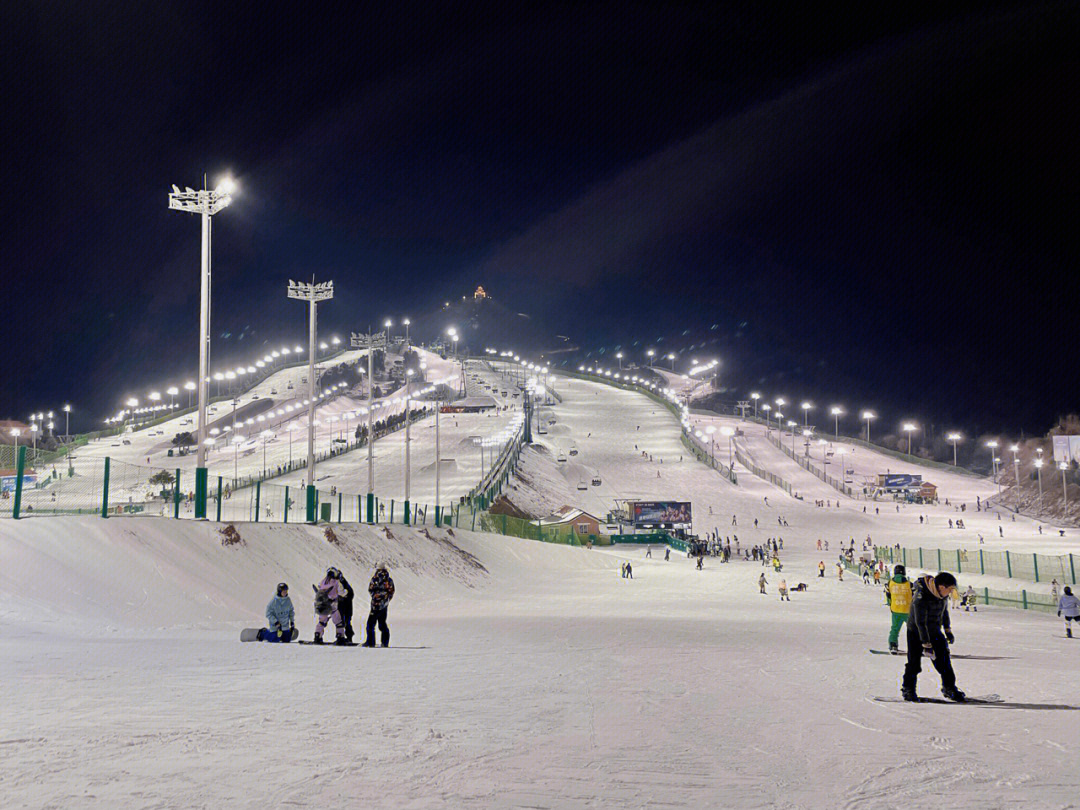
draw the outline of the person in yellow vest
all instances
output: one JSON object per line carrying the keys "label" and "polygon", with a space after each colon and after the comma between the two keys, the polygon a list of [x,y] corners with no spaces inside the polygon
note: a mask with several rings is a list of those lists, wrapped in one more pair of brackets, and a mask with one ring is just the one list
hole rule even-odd
{"label": "person in yellow vest", "polygon": [[894,575],[885,586],[885,599],[891,610],[892,621],[889,637],[889,651],[893,654],[899,654],[898,640],[901,628],[908,619],[912,597],[912,583],[907,579],[905,566],[899,564],[894,567]]}

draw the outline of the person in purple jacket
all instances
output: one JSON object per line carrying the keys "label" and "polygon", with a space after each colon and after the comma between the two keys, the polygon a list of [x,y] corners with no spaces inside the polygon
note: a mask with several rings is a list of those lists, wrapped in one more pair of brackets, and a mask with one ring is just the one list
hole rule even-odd
{"label": "person in purple jacket", "polygon": [[345,625],[338,608],[338,600],[349,594],[340,580],[340,572],[335,568],[331,566],[322,582],[318,585],[313,587],[315,591],[315,611],[318,616],[318,620],[314,635],[314,643],[323,644],[322,635],[329,620],[334,622],[336,633],[335,645],[346,645]]}

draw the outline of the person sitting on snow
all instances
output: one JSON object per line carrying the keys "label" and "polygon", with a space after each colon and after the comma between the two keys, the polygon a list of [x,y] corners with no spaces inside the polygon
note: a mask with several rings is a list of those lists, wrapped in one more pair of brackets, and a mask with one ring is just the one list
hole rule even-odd
{"label": "person sitting on snow", "polygon": [[271,599],[266,608],[265,614],[268,624],[268,628],[260,632],[260,640],[275,642],[291,642],[294,625],[294,607],[288,595],[288,584],[283,582],[278,584],[275,597]]}

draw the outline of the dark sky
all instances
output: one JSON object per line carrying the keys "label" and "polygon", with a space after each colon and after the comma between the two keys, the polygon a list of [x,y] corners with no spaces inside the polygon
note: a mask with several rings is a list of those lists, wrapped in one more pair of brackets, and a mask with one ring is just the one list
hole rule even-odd
{"label": "dark sky", "polygon": [[423,313],[481,283],[508,307],[540,318],[590,351],[656,343],[687,356],[707,351],[721,357],[733,395],[751,388],[965,428],[1043,432],[1059,412],[1078,409],[1080,379],[1072,360],[1078,295],[1080,8],[1074,3],[1035,5],[940,4],[949,9],[795,8],[757,4],[530,6],[530,11],[396,4],[329,15],[281,16],[266,4],[242,9],[219,3],[52,3],[5,6],[3,135],[6,149],[4,361],[0,414],[19,417],[72,400],[86,429],[128,397],[193,376],[197,326],[198,221],[167,209],[167,190],[232,170],[243,187],[235,205],[214,220],[214,358],[248,358],[304,334],[303,308],[284,297],[288,277],[333,278],[338,296],[323,309],[322,326],[344,334],[388,315]]}

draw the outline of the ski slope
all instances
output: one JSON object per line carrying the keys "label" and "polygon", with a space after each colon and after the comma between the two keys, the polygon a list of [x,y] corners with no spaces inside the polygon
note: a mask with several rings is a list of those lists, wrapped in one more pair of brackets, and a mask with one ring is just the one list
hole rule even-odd
{"label": "ski slope", "polygon": [[[321,527],[240,525],[244,546],[222,547],[213,524],[187,521],[60,518],[0,522],[0,680],[5,684],[5,711],[0,714],[0,779],[6,808],[224,807],[625,808],[635,807],[728,808],[1068,807],[1080,789],[1076,739],[1080,686],[1075,677],[1079,641],[1065,641],[1056,618],[1003,609],[954,614],[957,651],[1002,658],[955,662],[960,686],[972,694],[1000,692],[1006,707],[882,704],[872,697],[897,695],[902,660],[866,653],[885,644],[889,616],[877,588],[815,577],[814,525],[790,528],[783,554],[787,582],[808,582],[809,590],[780,603],[771,573],[766,597],[757,594],[755,563],[707,564],[700,572],[684,557],[644,559],[645,549],[588,550],[457,531],[335,526],[339,544],[327,543]],[[339,649],[238,643],[239,629],[257,625],[278,580],[289,582],[304,637],[314,626],[307,587],[334,564],[361,590],[378,561],[388,562],[398,590],[390,609],[391,650]],[[937,694],[931,672],[920,679],[921,694]],[[629,558],[635,579],[620,579],[618,565]]]}
{"label": "ski slope", "polygon": [[[181,470],[181,482],[192,480],[196,454],[167,456],[173,435],[192,430],[193,414],[120,435],[100,438],[77,450],[71,465],[75,475],[68,478],[63,461],[56,466],[61,478],[41,489],[25,491],[23,503],[38,510],[99,503],[104,458],[114,460],[110,499],[115,503],[142,502],[152,488],[147,481],[155,469]],[[211,480],[221,475],[226,482],[258,476],[301,461],[307,454],[307,410],[300,399],[292,399],[300,380],[306,369],[286,369],[272,375],[238,400],[238,410],[256,403],[274,402],[273,413],[292,405],[291,411],[270,421],[244,425],[241,419],[235,432],[221,433],[206,457]],[[471,437],[494,441],[503,436],[521,402],[507,398],[498,410],[483,414],[457,414],[441,420],[442,473],[439,490],[444,504],[469,492],[481,479],[481,456]],[[354,433],[359,423],[367,424],[368,399],[364,394],[341,393],[316,406],[315,446],[317,454],[355,443]],[[411,427],[412,502],[435,504],[435,457],[434,418],[433,414]],[[405,491],[404,429],[375,440],[376,494],[385,499],[403,499]],[[322,488],[357,494],[367,493],[367,450],[366,446],[318,463],[315,474]],[[458,362],[418,349],[428,380],[457,389],[461,371]],[[403,388],[376,400],[375,420],[403,412],[406,403]],[[231,422],[232,403],[217,403],[210,408],[211,425]],[[297,485],[307,480],[305,469],[272,478],[273,485]],[[473,373],[478,379],[503,380],[502,376],[480,368]],[[355,352],[336,357],[334,362],[357,361],[363,353]],[[146,471],[139,478],[132,469],[117,468],[118,461]],[[230,443],[230,436],[243,432],[243,443]],[[412,400],[414,411],[424,406],[423,400]],[[413,383],[414,394],[423,388]],[[295,381],[294,392],[286,386]],[[288,402],[280,396],[288,391]]]}

